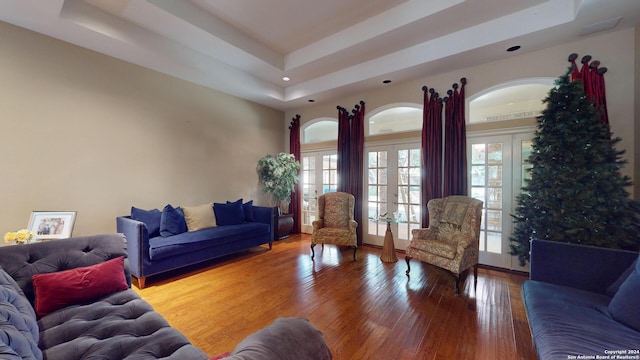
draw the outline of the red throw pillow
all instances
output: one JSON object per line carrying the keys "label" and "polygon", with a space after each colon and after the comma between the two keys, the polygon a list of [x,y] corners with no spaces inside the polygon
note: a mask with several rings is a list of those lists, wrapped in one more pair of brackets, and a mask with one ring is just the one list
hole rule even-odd
{"label": "red throw pillow", "polygon": [[34,275],[32,279],[35,295],[35,308],[37,315],[41,317],[61,308],[90,301],[114,292],[129,289],[124,273],[124,257],[118,257],[93,266],[83,267],[52,273]]}

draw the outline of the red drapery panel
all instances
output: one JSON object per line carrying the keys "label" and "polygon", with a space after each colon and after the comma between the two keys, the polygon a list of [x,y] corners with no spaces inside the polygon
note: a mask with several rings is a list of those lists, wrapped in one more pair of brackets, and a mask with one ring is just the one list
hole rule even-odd
{"label": "red drapery panel", "polygon": [[348,111],[338,105],[338,129],[337,152],[337,170],[338,182],[337,187],[338,191],[348,192],[348,188],[350,180],[350,171],[349,167],[350,159],[350,135],[351,131],[350,126],[350,117]]}
{"label": "red drapery panel", "polygon": [[346,109],[338,106],[338,142],[337,155],[338,191],[348,192],[354,195],[355,201],[354,219],[358,222],[357,233],[357,241],[360,246],[362,243],[362,224],[363,184],[364,148],[364,125],[365,103],[361,100],[359,105],[355,105],[351,115]]}
{"label": "red drapery panel", "polygon": [[421,210],[423,227],[429,227],[429,221],[427,206],[429,200],[442,197],[442,100],[437,92],[424,86],[422,89],[424,93],[422,140],[421,148],[422,156],[421,182],[422,190],[422,203]]}
{"label": "red drapery panel", "polygon": [[608,125],[609,123],[605,88],[604,75],[607,71],[607,67],[599,67],[600,62],[596,60],[589,63],[593,57],[589,55],[584,56],[581,60],[582,66],[579,68],[575,61],[579,55],[574,53],[569,56],[568,60],[571,64],[571,69],[570,76],[572,81],[580,80],[582,82],[584,91],[588,98],[594,101],[594,106],[601,108],[601,119],[602,123]]}
{"label": "red drapery panel", "polygon": [[445,113],[445,132],[444,155],[444,165],[443,196],[458,195],[467,195],[467,178],[466,145],[466,129],[464,107],[465,107],[464,90],[466,83],[466,78],[462,78],[460,90],[458,90],[458,83],[453,83],[453,90],[448,91],[449,96],[446,100]]}
{"label": "red drapery panel", "polygon": [[358,245],[362,245],[362,238],[363,219],[362,215],[363,201],[363,178],[364,154],[364,127],[365,105],[364,101],[360,101],[359,105],[355,105],[355,107],[352,111],[353,114],[351,119],[350,138],[349,187],[347,192],[353,194],[355,198],[354,220],[358,222],[359,225],[356,230],[357,236],[357,241]]}
{"label": "red drapery panel", "polygon": [[[294,155],[295,159],[299,162],[301,161],[300,131],[300,115],[297,114],[292,120],[289,127],[290,131],[290,153]],[[294,223],[291,233],[301,233],[300,212],[300,196],[301,192],[300,187],[300,181],[296,185],[295,190],[291,195],[288,212],[293,215]]]}

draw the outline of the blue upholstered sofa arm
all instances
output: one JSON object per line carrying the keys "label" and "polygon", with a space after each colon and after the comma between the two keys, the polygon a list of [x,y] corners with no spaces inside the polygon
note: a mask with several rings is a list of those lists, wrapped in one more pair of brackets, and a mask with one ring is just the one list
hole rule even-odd
{"label": "blue upholstered sofa arm", "polygon": [[144,254],[148,254],[149,242],[149,237],[146,225],[142,222],[132,219],[128,216],[116,217],[117,229],[118,233],[123,233],[127,241],[127,250],[131,272],[135,277],[146,276],[140,272],[143,270],[143,258]]}
{"label": "blue upholstered sofa arm", "polygon": [[616,280],[638,257],[638,253],[630,251],[611,249],[541,240],[532,240],[531,247],[530,279],[533,280],[571,287],[599,293],[605,293],[606,288]]}

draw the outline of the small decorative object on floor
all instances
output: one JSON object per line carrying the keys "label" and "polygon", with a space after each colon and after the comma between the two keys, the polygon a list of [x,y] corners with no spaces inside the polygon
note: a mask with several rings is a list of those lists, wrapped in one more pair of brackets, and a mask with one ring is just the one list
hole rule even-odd
{"label": "small decorative object on floor", "polygon": [[24,229],[14,232],[7,232],[4,236],[5,242],[10,243],[14,243],[18,244],[29,243],[35,238],[36,234],[33,232],[26,229]]}

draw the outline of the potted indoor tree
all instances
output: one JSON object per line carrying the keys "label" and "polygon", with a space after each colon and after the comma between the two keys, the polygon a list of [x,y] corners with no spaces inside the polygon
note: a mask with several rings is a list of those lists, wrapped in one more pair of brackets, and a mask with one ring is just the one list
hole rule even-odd
{"label": "potted indoor tree", "polygon": [[288,206],[291,200],[291,193],[295,190],[295,186],[299,179],[298,174],[300,167],[300,163],[295,159],[294,155],[281,152],[276,156],[268,155],[258,160],[257,169],[260,181],[263,185],[263,192],[270,194],[271,204],[277,208],[276,238],[287,237],[293,225],[293,219],[292,215],[280,215],[288,210]]}

